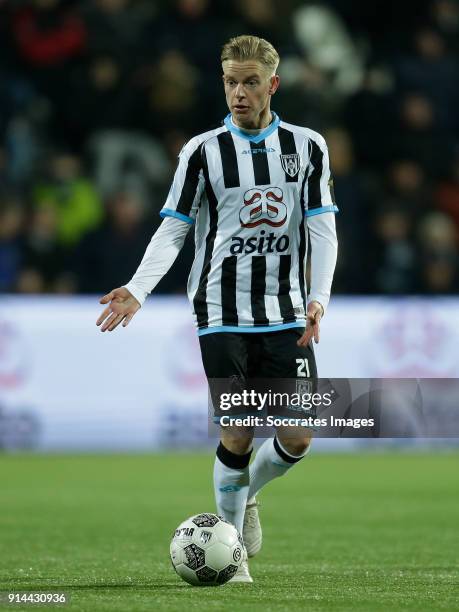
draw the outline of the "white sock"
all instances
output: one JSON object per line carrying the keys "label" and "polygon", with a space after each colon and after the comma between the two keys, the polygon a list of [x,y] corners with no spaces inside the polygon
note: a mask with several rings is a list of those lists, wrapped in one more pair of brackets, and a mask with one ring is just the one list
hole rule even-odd
{"label": "white sock", "polygon": [[276,438],[272,438],[265,441],[258,450],[254,460],[250,466],[250,484],[248,496],[248,502],[253,503],[254,496],[270,481],[285,474],[291,468],[301,459],[306,455],[310,447],[300,456],[296,457],[290,454],[284,449]]}
{"label": "white sock", "polygon": [[[219,514],[236,526],[240,534],[242,534],[243,522],[249,488],[249,464],[251,452],[243,456],[239,456],[232,453],[223,447],[225,451],[221,452],[222,445],[220,445],[215,461],[214,468],[214,486],[217,509]],[[237,464],[237,467],[230,467],[227,463]],[[241,467],[245,462],[246,466]]]}

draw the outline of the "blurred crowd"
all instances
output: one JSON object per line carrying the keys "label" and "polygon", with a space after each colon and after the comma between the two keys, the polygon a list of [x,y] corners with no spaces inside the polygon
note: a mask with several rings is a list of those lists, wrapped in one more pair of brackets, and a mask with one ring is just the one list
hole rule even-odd
{"label": "blurred crowd", "polygon": [[[337,216],[340,250],[333,291],[346,294],[452,294],[459,290],[459,1],[453,0],[406,2],[354,0],[303,1],[297,0],[29,0],[0,0],[0,292],[39,293],[100,293],[128,282],[157,226],[182,144],[195,134],[218,125],[227,112],[222,89],[219,57],[222,44],[231,36],[249,32],[269,39],[281,54],[281,86],[271,105],[284,120],[321,131],[328,142],[339,212]],[[157,289],[170,294],[184,291],[194,246],[189,239],[173,270]]]}

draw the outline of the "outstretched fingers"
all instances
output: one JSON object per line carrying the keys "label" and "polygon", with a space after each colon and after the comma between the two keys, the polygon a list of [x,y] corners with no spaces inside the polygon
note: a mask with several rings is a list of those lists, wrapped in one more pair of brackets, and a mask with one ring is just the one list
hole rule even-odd
{"label": "outstretched fingers", "polygon": [[96,321],[96,325],[100,327],[102,332],[108,331],[112,331],[121,323],[123,323],[123,328],[127,326],[141,305],[125,288],[119,288],[113,290],[104,296],[99,301],[103,304],[108,304]]}
{"label": "outstretched fingers", "polygon": [[116,312],[112,312],[112,314],[106,319],[101,328],[102,333],[103,332],[107,331],[113,331],[121,322],[125,316],[124,314],[117,314]]}
{"label": "outstretched fingers", "polygon": [[297,342],[297,345],[303,347],[307,346],[313,337],[316,344],[320,342],[320,329],[321,313],[318,311],[307,313],[306,327],[305,331],[302,336]]}
{"label": "outstretched fingers", "polygon": [[131,312],[125,316],[125,318],[123,322],[123,327],[126,327],[132,319],[134,316],[135,312]]}
{"label": "outstretched fingers", "polygon": [[303,347],[308,346],[308,345],[311,340],[313,336],[314,331],[312,326],[310,326],[309,321],[305,330],[305,331],[301,337],[297,342],[297,345]]}
{"label": "outstretched fingers", "polygon": [[125,315],[124,314],[120,314],[116,316],[116,317],[110,326],[109,325],[108,331],[112,331],[122,322],[125,317]]}
{"label": "outstretched fingers", "polygon": [[111,313],[112,311],[110,307],[108,307],[104,309],[104,310],[97,320],[96,323],[97,326],[100,326],[104,321]]}

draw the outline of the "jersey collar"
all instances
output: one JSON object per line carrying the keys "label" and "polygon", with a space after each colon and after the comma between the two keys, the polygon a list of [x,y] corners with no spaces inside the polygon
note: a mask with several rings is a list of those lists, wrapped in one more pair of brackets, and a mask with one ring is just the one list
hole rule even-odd
{"label": "jersey collar", "polygon": [[231,112],[225,117],[224,122],[225,125],[229,131],[244,139],[255,143],[259,143],[266,138],[272,134],[278,127],[280,123],[280,119],[275,112],[271,111],[273,118],[273,122],[258,134],[249,134],[245,132],[233,124],[231,120]]}

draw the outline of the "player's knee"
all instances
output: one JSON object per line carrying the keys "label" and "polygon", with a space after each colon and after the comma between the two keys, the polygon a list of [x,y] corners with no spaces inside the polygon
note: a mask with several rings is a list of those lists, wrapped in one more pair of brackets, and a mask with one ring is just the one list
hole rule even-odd
{"label": "player's knee", "polygon": [[282,445],[286,452],[295,457],[298,457],[306,453],[310,445],[311,441],[311,436],[299,436],[301,437],[296,437],[281,439],[280,441]]}
{"label": "player's knee", "polygon": [[239,455],[243,455],[249,452],[252,448],[253,434],[253,430],[239,429],[240,430],[226,431],[222,432],[221,438],[222,442],[226,449],[235,454]]}
{"label": "player's knee", "polygon": [[233,453],[237,455],[242,455],[246,454],[251,450],[252,446],[252,438],[244,437],[242,438],[227,438],[222,441],[224,446]]}

